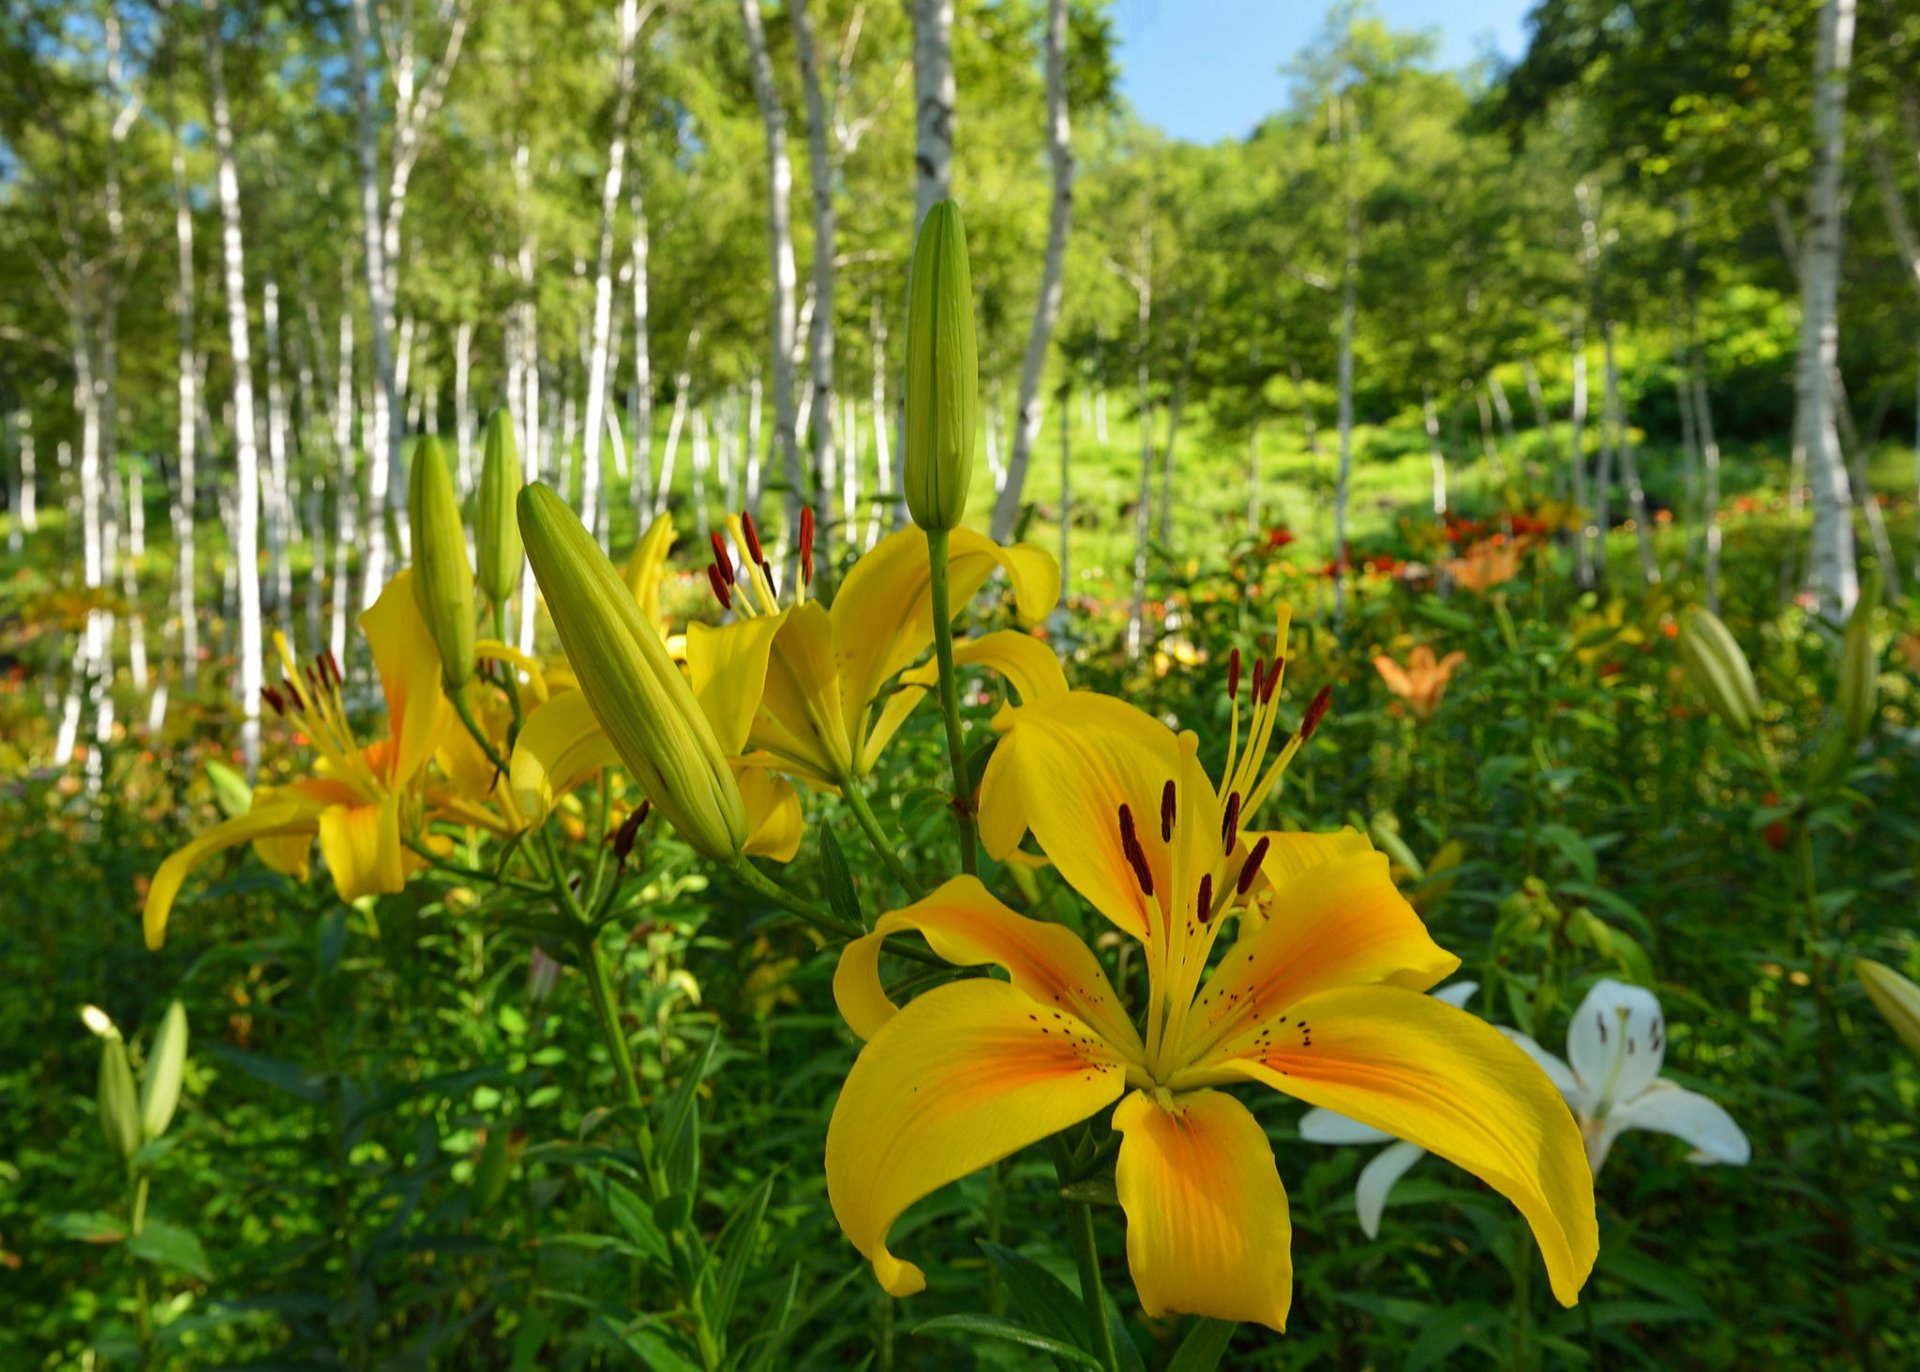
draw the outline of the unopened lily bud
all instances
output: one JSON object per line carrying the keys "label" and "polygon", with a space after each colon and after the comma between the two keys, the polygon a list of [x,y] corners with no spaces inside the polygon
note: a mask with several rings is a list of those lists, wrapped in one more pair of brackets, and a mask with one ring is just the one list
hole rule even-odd
{"label": "unopened lily bud", "polygon": [[478,562],[477,579],[481,591],[493,605],[503,604],[519,585],[523,563],[523,543],[515,515],[515,504],[524,481],[511,415],[504,409],[495,411],[488,424],[476,508],[475,542]]}
{"label": "unopened lily bud", "polygon": [[188,1027],[184,1006],[175,999],[169,1006],[149,1053],[140,1084],[141,1123],[145,1139],[152,1140],[164,1135],[175,1112],[181,1092],[188,1037]]}
{"label": "unopened lily bud", "polygon": [[1920,985],[1881,963],[1870,959],[1858,959],[1853,963],[1854,970],[1872,1002],[1910,1051],[1920,1058]]}
{"label": "unopened lily bud", "polygon": [[140,1108],[124,1041],[117,1036],[104,1038],[98,1081],[98,1107],[103,1134],[110,1150],[122,1162],[129,1161],[142,1144]]}
{"label": "unopened lily bud", "polygon": [[90,1032],[101,1038],[120,1038],[120,1032],[110,1017],[99,1007],[89,1004],[82,1007],[80,1013],[83,1023]]}
{"label": "unopened lily bud", "polygon": [[1762,713],[1762,705],[1747,657],[1724,624],[1715,615],[1697,606],[1686,611],[1680,622],[1679,649],[1689,675],[1714,712],[1737,733],[1750,733]]}
{"label": "unopened lily bud", "polygon": [[1838,706],[1844,732],[1849,747],[1858,745],[1869,732],[1877,709],[1878,663],[1872,641],[1873,612],[1879,602],[1880,580],[1875,575],[1866,587],[1849,620],[1842,639]]}
{"label": "unopened lily bud", "polygon": [[657,810],[703,855],[723,862],[740,855],[748,832],[741,793],[711,727],[657,632],[645,620],[630,590],[589,532],[557,494],[538,482],[523,489],[518,501],[520,527],[537,582],[584,697],[619,757]]}
{"label": "unopened lily bud", "polygon": [[911,265],[906,353],[904,482],[907,504],[915,524],[927,530],[951,530],[963,519],[971,479],[978,390],[977,349],[969,263],[961,214],[952,201],[943,201],[931,207],[920,228]]}
{"label": "unopened lily bud", "polygon": [[476,667],[473,578],[466,551],[465,535],[458,502],[439,439],[425,435],[415,449],[410,474],[408,512],[412,530],[415,573],[411,581],[415,600],[440,652],[444,682],[450,691],[458,691],[472,676]]}

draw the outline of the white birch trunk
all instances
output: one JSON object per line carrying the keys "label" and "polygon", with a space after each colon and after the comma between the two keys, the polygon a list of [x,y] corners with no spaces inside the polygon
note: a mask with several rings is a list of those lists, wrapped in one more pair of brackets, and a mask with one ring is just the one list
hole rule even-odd
{"label": "white birch trunk", "polygon": [[829,153],[827,108],[822,89],[808,0],[789,0],[788,6],[795,37],[807,112],[807,140],[814,240],[811,289],[813,308],[808,337],[809,379],[815,472],[815,576],[830,573],[833,566],[830,535],[833,528],[834,482],[839,456],[836,448],[834,376],[837,223],[833,187],[836,163]]}
{"label": "white birch trunk", "polygon": [[[765,129],[768,165],[769,231],[772,285],[771,334],[775,457],[788,486],[786,501],[786,543],[797,553],[797,530],[805,492],[796,432],[794,345],[797,277],[793,250],[790,206],[792,171],[787,148],[786,117],[774,80],[765,40],[759,0],[740,0],[740,9],[748,41],[750,74]],[[793,568],[788,568],[787,584],[793,584]]]}
{"label": "white birch trunk", "polygon": [[953,0],[913,0],[913,56],[916,109],[915,138],[916,193],[914,226],[916,231],[932,205],[950,197],[953,126],[957,95],[952,55]]}
{"label": "white birch trunk", "polygon": [[1026,473],[1045,418],[1042,385],[1051,337],[1059,315],[1064,285],[1064,260],[1071,224],[1075,168],[1071,150],[1066,74],[1068,0],[1049,0],[1044,52],[1047,107],[1047,143],[1052,182],[1047,243],[1040,289],[1022,363],[1011,453],[990,526],[992,536],[1003,543],[1011,537],[1022,501]]}
{"label": "white birch trunk", "polygon": [[887,334],[884,312],[876,301],[871,319],[872,358],[871,395],[876,471],[875,501],[865,542],[870,549],[880,538],[883,522],[890,528],[899,526],[898,510],[904,499],[903,485],[896,480],[890,447],[886,390],[886,348]]}
{"label": "white birch trunk", "polygon": [[638,0],[620,0],[617,23],[613,123],[601,196],[601,213],[594,283],[594,307],[588,365],[583,444],[582,520],[589,529],[599,530],[601,517],[600,438],[609,386],[609,340],[612,325],[614,232],[628,147],[627,130],[630,115],[634,68],[634,47],[640,24]]}
{"label": "white birch trunk", "polygon": [[1801,274],[1801,337],[1795,375],[1795,443],[1806,455],[1814,514],[1807,577],[1822,616],[1835,623],[1847,620],[1859,595],[1852,517],[1852,491],[1840,446],[1831,376],[1837,364],[1839,339],[1838,292],[1842,232],[1841,201],[1846,104],[1855,19],[1855,0],[1826,0],[1821,9],[1815,73],[1813,164],[1810,175]]}
{"label": "white birch trunk", "polygon": [[219,34],[217,0],[201,0],[209,22],[207,39],[212,120],[218,165],[218,196],[222,225],[222,264],[228,316],[229,352],[234,377],[233,428],[236,447],[235,513],[232,528],[233,562],[238,583],[239,641],[239,692],[243,718],[242,746],[250,779],[258,769],[263,651],[259,567],[259,471],[251,371],[251,342],[245,290],[243,234],[237,174]]}
{"label": "white birch trunk", "polygon": [[362,607],[371,606],[387,577],[389,500],[392,474],[399,464],[399,390],[391,339],[393,302],[390,289],[381,198],[377,138],[368,81],[366,50],[372,40],[369,0],[350,0],[351,27],[347,42],[355,103],[362,228],[362,252],[371,327],[374,391],[370,434],[363,429],[362,439],[368,454],[368,548],[363,568]]}
{"label": "white birch trunk", "polygon": [[[650,337],[649,259],[650,251],[649,227],[637,168],[629,198],[631,245],[632,309],[634,340],[633,448],[630,468],[631,502],[637,514],[652,507],[653,406],[654,402]],[[645,533],[644,523],[636,531],[636,537]]]}
{"label": "white birch trunk", "polygon": [[1338,361],[1337,415],[1339,446],[1334,508],[1334,546],[1333,622],[1336,633],[1343,627],[1348,554],[1346,534],[1352,458],[1355,291],[1359,256],[1359,212],[1356,179],[1357,141],[1350,117],[1342,121],[1341,135],[1348,145],[1344,255]]}
{"label": "white birch trunk", "polygon": [[471,321],[461,320],[455,330],[455,394],[456,452],[458,488],[463,497],[470,494],[474,485],[473,442],[475,423],[471,400],[471,348],[474,326]]}
{"label": "white birch trunk", "polygon": [[1423,417],[1430,455],[1432,508],[1436,519],[1444,520],[1448,507],[1446,458],[1440,439],[1440,429],[1431,384],[1423,385]]}
{"label": "white birch trunk", "polygon": [[654,518],[666,511],[671,495],[677,449],[685,424],[691,388],[690,370],[699,339],[698,327],[690,331],[681,367],[675,378],[675,399],[663,448],[661,467],[655,489]]}
{"label": "white birch trunk", "polygon": [[266,504],[268,553],[274,608],[283,613],[292,603],[291,542],[297,535],[293,527],[287,423],[281,366],[278,283],[270,277],[263,287],[263,324],[266,370],[266,426],[268,457]]}

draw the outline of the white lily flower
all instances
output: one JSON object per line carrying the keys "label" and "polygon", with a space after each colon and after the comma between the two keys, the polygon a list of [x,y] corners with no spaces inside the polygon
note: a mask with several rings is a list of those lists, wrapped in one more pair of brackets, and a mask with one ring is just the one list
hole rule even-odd
{"label": "white lily flower", "polygon": [[[1658,1076],[1664,1059],[1665,1027],[1659,1001],[1650,991],[1604,979],[1590,990],[1569,1024],[1567,1061],[1555,1056],[1524,1034],[1502,1027],[1500,1031],[1528,1053],[1561,1092],[1582,1126],[1590,1166],[1597,1177],[1618,1134],[1634,1128],[1676,1135],[1693,1146],[1688,1160],[1700,1164],[1745,1165],[1751,1158],[1750,1144],[1741,1129],[1718,1103]],[[1418,1147],[1327,1110],[1313,1109],[1302,1118],[1299,1132],[1309,1141],[1333,1144],[1388,1143],[1362,1172],[1356,1186],[1356,1208],[1363,1232],[1374,1238],[1392,1185],[1425,1153]],[[1465,981],[1432,994],[1460,1008],[1478,986]]]}

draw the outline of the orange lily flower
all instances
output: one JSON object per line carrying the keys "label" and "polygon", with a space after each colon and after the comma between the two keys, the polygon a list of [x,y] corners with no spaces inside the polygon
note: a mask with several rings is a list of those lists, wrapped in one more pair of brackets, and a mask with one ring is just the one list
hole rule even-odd
{"label": "orange lily flower", "polygon": [[1424,644],[1413,647],[1405,667],[1384,654],[1373,657],[1373,664],[1390,692],[1405,700],[1416,718],[1423,721],[1429,719],[1438,705],[1454,670],[1466,658],[1463,652],[1455,651],[1436,661],[1432,648]]}
{"label": "orange lily flower", "polygon": [[1498,586],[1514,580],[1519,574],[1519,550],[1515,543],[1501,535],[1472,544],[1461,557],[1445,564],[1455,582],[1463,588],[1482,594]]}
{"label": "orange lily flower", "polygon": [[[840,1225],[892,1296],[922,1290],[925,1274],[888,1250],[888,1230],[906,1208],[935,1189],[1109,1108],[1121,1136],[1116,1178],[1133,1280],[1149,1316],[1183,1312],[1284,1328],[1292,1291],[1287,1198],[1264,1130],[1224,1087],[1255,1082],[1410,1140],[1478,1175],[1520,1208],[1538,1241],[1556,1298],[1572,1304],[1598,1252],[1593,1196],[1580,1133],[1555,1086],[1526,1054],[1480,1020],[1424,994],[1460,963],[1434,943],[1364,835],[1254,832],[1250,823],[1325,706],[1321,696],[1272,762],[1278,673],[1257,662],[1249,710],[1229,669],[1233,708],[1225,769],[1217,786],[1201,767],[1195,733],[1176,733],[1128,703],[1089,692],[1041,692],[1018,707],[982,781],[981,838],[990,855],[1008,857],[1030,831],[1064,879],[1142,951],[1147,983],[1144,1025],[1135,1022],[1092,949],[1068,928],[1016,915],[971,876],[957,877],[920,902],[889,914],[843,951],[834,990],[846,1022],[866,1041],[837,1103],[827,1139],[828,1194]],[[953,981],[896,1007],[877,974],[884,938],[917,929],[938,956],[958,966],[998,965],[1009,977]],[[1217,964],[1210,958],[1226,924],[1259,895],[1268,919],[1244,922]]]}

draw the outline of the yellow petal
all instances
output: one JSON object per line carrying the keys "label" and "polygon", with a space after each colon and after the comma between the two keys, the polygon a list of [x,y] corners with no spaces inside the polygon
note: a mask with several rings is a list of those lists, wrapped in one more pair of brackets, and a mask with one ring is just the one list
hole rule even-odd
{"label": "yellow petal", "polygon": [[1333,834],[1272,833],[1262,872],[1271,883],[1266,921],[1240,939],[1213,971],[1189,1015],[1181,1060],[1188,1063],[1244,1054],[1273,1018],[1301,1000],[1327,990],[1381,982],[1425,992],[1458,968],[1460,960],[1435,944],[1421,920],[1392,882],[1388,860],[1360,833],[1350,829]]}
{"label": "yellow petal", "polygon": [[1124,1067],[1095,1034],[1077,1019],[1053,1020],[1045,1007],[1011,984],[980,978],[941,986],[917,998],[861,1050],[835,1108],[825,1146],[830,1203],[848,1240],[872,1262],[878,1282],[893,1296],[910,1296],[926,1286],[922,1270],[890,1253],[885,1240],[894,1220],[920,1197],[1086,1118],[1117,1099],[1124,1088]]}
{"label": "yellow petal", "polygon": [[449,714],[443,691],[440,653],[411,592],[411,569],[400,572],[388,583],[372,606],[358,620],[369,642],[386,699],[393,747],[387,755],[388,772],[382,779],[392,786],[404,785],[419,773],[435,750]]}
{"label": "yellow petal", "polygon": [[[1003,630],[954,642],[954,658],[957,666],[986,666],[1000,673],[1014,687],[1023,705],[1065,694],[1069,688],[1058,658],[1047,643],[1023,631]],[[938,664],[931,661],[902,673],[896,690],[887,697],[869,732],[863,749],[861,775],[871,770],[885,746],[918,703],[938,682]],[[1004,705],[990,725],[1002,732],[1012,723],[1011,705]]]}
{"label": "yellow petal", "polygon": [[[527,677],[526,689],[538,703],[544,703],[555,688],[549,681],[549,675],[538,660],[530,655],[522,653],[516,647],[498,640],[482,638],[476,642],[476,657],[483,661],[500,661],[508,664]],[[569,676],[568,686],[573,684]]]}
{"label": "yellow petal", "polygon": [[696,623],[688,627],[686,651],[692,689],[724,752],[731,756],[743,751],[761,706],[773,644],[788,615],[784,611],[774,615],[741,619],[719,627]]}
{"label": "yellow petal", "polygon": [[[915,661],[933,645],[929,556],[925,532],[910,526],[889,535],[859,559],[840,588],[831,611],[833,652],[840,665],[844,727],[850,737],[859,737],[862,716],[887,680]],[[958,615],[997,567],[1006,570],[1021,619],[1030,621],[1045,617],[1059,597],[1059,566],[1045,550],[1027,543],[1004,548],[974,531],[958,527],[949,533],[949,607]]]}
{"label": "yellow petal", "polygon": [[1127,1217],[1126,1240],[1130,1271],[1145,1313],[1153,1318],[1183,1313],[1230,1321],[1251,1321],[1284,1332],[1291,1296],[1290,1221],[1288,1203],[1268,1139],[1247,1108],[1223,1092],[1203,1091],[1174,1095],[1163,1106],[1155,1097],[1136,1090],[1117,1107],[1112,1123],[1125,1136],[1117,1157],[1115,1185]]}
{"label": "yellow petal", "polygon": [[1028,829],[1068,883],[1119,928],[1143,940],[1149,937],[1151,904],[1123,853],[1119,805],[1128,804],[1158,893],[1166,891],[1170,869],[1159,825],[1162,787],[1183,770],[1176,736],[1161,723],[1126,702],[1090,692],[1076,690],[1023,707],[988,763],[980,796],[980,834],[989,855],[1003,860]]}
{"label": "yellow petal", "polygon": [[1281,1092],[1417,1144],[1481,1178],[1516,1205],[1526,1219],[1543,1254],[1554,1294],[1563,1305],[1573,1305],[1596,1257],[1598,1241],[1590,1172],[1581,1134],[1560,1093],[1528,1055],[1484,1021],[1429,996],[1389,985],[1327,991],[1296,1004],[1256,1052],[1222,1064],[1215,1082],[1236,1074],[1268,1084]]}
{"label": "yellow petal", "polygon": [[872,933],[851,942],[843,951],[834,979],[835,999],[854,1033],[870,1040],[899,1012],[884,992],[877,969],[881,946],[888,934],[917,929],[941,958],[957,966],[997,965],[1009,973],[1012,984],[1046,1008],[1046,1022],[1071,1014],[1104,1037],[1119,1055],[1136,1060],[1143,1056],[1139,1038],[1097,959],[1080,938],[1063,926],[1020,916],[995,898],[976,877],[959,875],[910,907],[881,916]]}
{"label": "yellow petal", "polygon": [[1388,689],[1392,694],[1403,697],[1411,696],[1413,690],[1413,686],[1407,671],[1391,658],[1380,654],[1373,659],[1373,664]]}
{"label": "yellow petal", "polygon": [[[450,727],[443,731],[434,757],[458,796],[482,802],[492,795],[498,780],[495,765],[465,727]],[[498,691],[486,682],[475,680],[463,687],[469,711],[498,752],[505,753],[513,716],[510,706]]]}
{"label": "yellow petal", "polygon": [[509,762],[511,787],[515,805],[530,824],[543,822],[556,800],[589,777],[620,761],[583,692],[567,691],[555,696],[527,716]]}
{"label": "yellow petal", "polygon": [[836,648],[829,614],[818,602],[810,601],[788,610],[775,638],[767,669],[760,714],[756,717],[748,741],[786,759],[830,783],[837,783],[843,774],[853,770],[854,757],[843,704],[843,687],[836,665]]}
{"label": "yellow petal", "polygon": [[166,858],[150,880],[142,918],[147,948],[157,950],[163,944],[170,911],[187,876],[206,859],[219,852],[248,842],[315,832],[322,807],[284,792],[270,798],[257,794],[251,811],[223,822],[201,834]]}
{"label": "yellow petal", "polygon": [[675,538],[675,530],[671,515],[664,512],[657,516],[636,545],[626,568],[626,578],[644,619],[657,631],[662,631],[664,623],[661,602],[661,588],[664,582],[666,560]]}
{"label": "yellow petal", "polygon": [[319,842],[341,900],[350,903],[365,895],[398,891],[404,886],[406,871],[400,833],[398,795],[389,795],[380,803],[327,809],[319,818]]}
{"label": "yellow petal", "polygon": [[800,849],[803,833],[803,813],[797,793],[791,783],[743,759],[732,758],[729,764],[740,790],[747,817],[748,837],[743,852],[749,856],[764,856],[783,863],[791,861]]}

